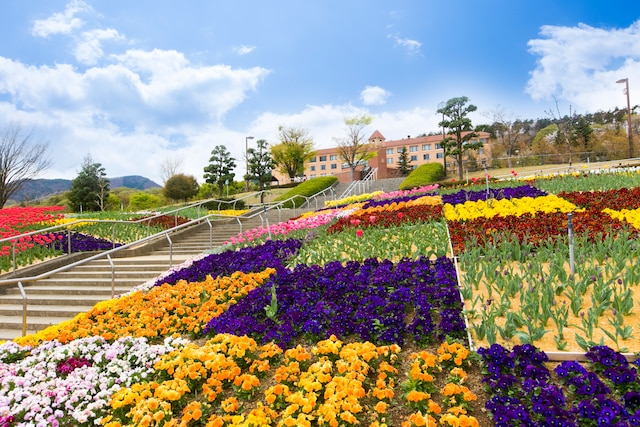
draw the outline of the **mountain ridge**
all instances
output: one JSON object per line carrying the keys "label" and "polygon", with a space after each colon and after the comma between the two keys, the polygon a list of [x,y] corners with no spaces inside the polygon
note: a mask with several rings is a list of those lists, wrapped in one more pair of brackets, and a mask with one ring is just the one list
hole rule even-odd
{"label": "mountain ridge", "polygon": [[[72,180],[68,179],[34,179],[26,181],[12,196],[10,200],[18,203],[50,196],[70,190]],[[161,188],[161,186],[148,178],[138,175],[128,175],[119,177],[107,178],[110,182],[110,188],[125,187],[140,190],[144,190],[152,188]]]}

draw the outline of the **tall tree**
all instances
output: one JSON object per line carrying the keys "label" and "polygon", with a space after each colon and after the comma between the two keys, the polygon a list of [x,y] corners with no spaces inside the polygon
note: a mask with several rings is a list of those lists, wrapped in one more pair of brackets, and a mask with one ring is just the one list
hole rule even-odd
{"label": "tall tree", "polygon": [[24,132],[19,125],[13,124],[6,127],[0,138],[0,208],[2,208],[13,194],[19,189],[24,182],[34,178],[41,172],[46,169],[51,165],[51,161],[46,157],[47,144],[43,143],[37,143],[33,141],[33,131]]}
{"label": "tall tree", "polygon": [[230,152],[222,145],[218,145],[212,150],[210,159],[209,160],[210,164],[204,168],[204,178],[207,183],[212,184],[217,184],[219,192],[219,197],[222,197],[225,183],[233,181],[235,174],[233,171],[236,166],[235,159],[232,158]]}
{"label": "tall tree", "polygon": [[70,189],[68,192],[68,198],[74,211],[94,211],[103,210],[109,194],[109,181],[106,177],[106,173],[104,167],[99,163],[95,163],[90,154],[86,154],[82,164],[82,168],[77,177],[72,180]]}
{"label": "tall tree", "polygon": [[256,142],[257,148],[251,148],[247,151],[248,159],[248,169],[247,180],[257,181],[260,191],[260,203],[264,202],[264,188],[271,183],[273,177],[272,174],[275,164],[272,157],[266,140],[261,139]]}
{"label": "tall tree", "polygon": [[198,193],[199,185],[195,177],[183,174],[176,174],[168,179],[164,188],[164,196],[173,200],[182,200],[186,202]]}
{"label": "tall tree", "polygon": [[161,164],[159,165],[159,169],[162,180],[163,185],[165,185],[168,179],[173,176],[179,173],[179,170],[182,164],[182,158],[175,156],[171,156],[165,158]]}
{"label": "tall tree", "polygon": [[351,181],[354,181],[356,168],[361,165],[366,165],[368,160],[376,156],[376,147],[366,139],[364,132],[364,128],[372,123],[372,117],[368,115],[365,114],[343,119],[346,126],[346,136],[342,138],[337,139],[338,149],[338,153],[342,160],[347,164],[350,169],[351,177]]}
{"label": "tall tree", "polygon": [[411,161],[408,154],[406,147],[402,147],[398,160],[397,164],[398,168],[398,172],[399,172],[401,176],[407,176],[411,170],[411,164],[410,166]]}
{"label": "tall tree", "polygon": [[308,130],[301,128],[279,126],[279,133],[280,143],[271,148],[271,154],[274,162],[279,171],[289,176],[290,180],[293,181],[295,177],[303,175],[305,162],[313,157],[314,153],[312,138],[308,134]]}
{"label": "tall tree", "polygon": [[467,104],[469,100],[466,96],[449,99],[444,106],[437,110],[437,112],[443,114],[444,119],[438,125],[449,130],[442,143],[444,150],[444,163],[449,155],[454,157],[458,166],[458,175],[460,180],[463,180],[463,157],[466,152],[472,150],[477,150],[484,145],[479,141],[472,142],[473,138],[477,137],[477,134],[473,131],[472,122],[468,114],[477,110],[476,106],[472,104]]}
{"label": "tall tree", "polygon": [[507,159],[507,167],[512,169],[512,159],[519,153],[521,140],[526,134],[526,130],[534,121],[528,120],[523,121],[519,119],[514,120],[506,115],[503,110],[498,110],[493,113],[492,124],[489,131],[495,139],[497,144],[503,149]]}

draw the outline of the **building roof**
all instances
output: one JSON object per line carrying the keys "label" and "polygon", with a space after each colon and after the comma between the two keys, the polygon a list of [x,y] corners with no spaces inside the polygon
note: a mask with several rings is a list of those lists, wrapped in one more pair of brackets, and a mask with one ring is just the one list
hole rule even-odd
{"label": "building roof", "polygon": [[377,139],[384,141],[385,139],[385,137],[377,130],[376,129],[370,137],[369,136],[369,141],[374,140],[379,140]]}

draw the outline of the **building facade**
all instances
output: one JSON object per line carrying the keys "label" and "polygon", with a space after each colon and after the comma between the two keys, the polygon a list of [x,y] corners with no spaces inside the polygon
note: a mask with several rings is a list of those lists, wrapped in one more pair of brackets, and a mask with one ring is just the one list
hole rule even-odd
{"label": "building facade", "polygon": [[[406,150],[409,169],[414,169],[422,164],[438,162],[444,165],[444,155],[441,145],[442,135],[411,137],[399,140],[388,140],[377,130],[369,137],[369,141],[374,147],[376,154],[373,158],[357,167],[354,179],[361,179],[363,174],[373,168],[377,168],[377,175],[379,179],[391,178],[399,176],[399,164],[402,151]],[[351,182],[351,169],[340,157],[338,147],[316,150],[314,157],[305,163],[304,178],[311,178],[323,176],[336,176],[340,182]],[[463,171],[471,171],[490,166],[491,161],[491,146],[490,135],[485,132],[477,132],[478,135],[474,142],[478,140],[485,145],[478,150],[465,153],[463,164]],[[447,160],[447,171],[451,173],[459,171],[456,160],[450,157]],[[288,177],[281,177],[279,173],[274,175],[282,182],[288,182]]]}

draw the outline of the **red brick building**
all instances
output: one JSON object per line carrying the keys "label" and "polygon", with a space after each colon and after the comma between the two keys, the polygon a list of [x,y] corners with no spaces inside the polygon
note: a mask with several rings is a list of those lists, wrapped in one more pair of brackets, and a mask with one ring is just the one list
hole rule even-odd
{"label": "red brick building", "polygon": [[[443,151],[440,145],[442,139],[441,135],[424,136],[387,141],[377,129],[369,138],[369,142],[376,147],[376,155],[365,164],[359,165],[356,169],[355,179],[361,179],[362,171],[371,168],[377,168],[377,175],[378,179],[392,178],[398,176],[399,170],[398,162],[403,149],[407,151],[408,164],[411,169],[423,164],[437,162],[444,164]],[[351,178],[351,171],[349,167],[340,157],[338,147],[316,150],[314,157],[305,163],[305,177],[310,178],[335,175],[340,182],[349,182]],[[478,136],[474,141],[479,140],[484,144],[484,148],[466,153],[463,165],[464,170],[476,170],[485,166],[490,166],[490,135],[485,132],[478,132]],[[447,172],[457,171],[457,165],[454,158],[447,158]],[[281,182],[287,182],[288,178],[278,173],[274,173]]]}

